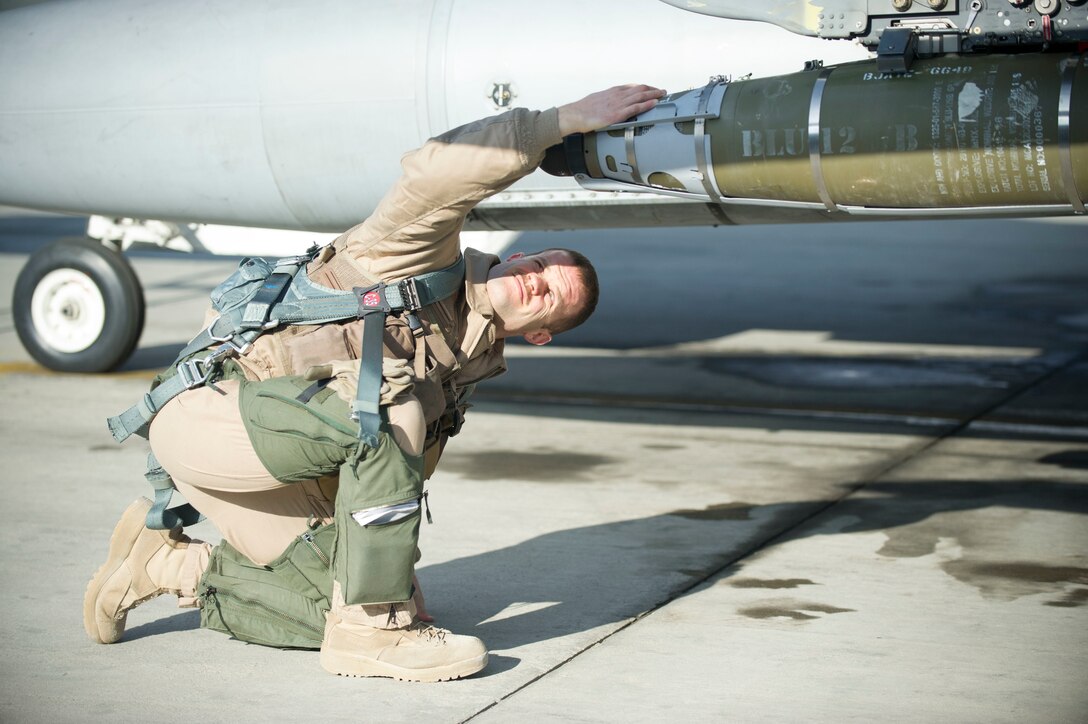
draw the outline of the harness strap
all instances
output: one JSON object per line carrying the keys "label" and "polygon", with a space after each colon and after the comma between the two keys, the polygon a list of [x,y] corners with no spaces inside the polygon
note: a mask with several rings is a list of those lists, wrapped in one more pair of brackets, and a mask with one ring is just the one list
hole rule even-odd
{"label": "harness strap", "polygon": [[[356,397],[352,404],[352,418],[359,423],[359,440],[373,449],[378,448],[378,436],[381,420],[379,412],[380,406],[380,390],[382,378],[383,341],[386,312],[379,310],[368,312],[359,311],[364,315],[363,320],[362,345]],[[365,294],[360,294],[360,308],[364,302]]]}
{"label": "harness strap", "polygon": [[115,440],[120,443],[134,434],[147,438],[149,423],[165,404],[184,391],[206,384],[209,377],[216,372],[223,359],[233,354],[235,349],[225,344],[205,357],[185,360],[176,364],[177,373],[144,395],[139,402],[120,414],[107,419],[108,427]]}
{"label": "harness strap", "polygon": [[302,265],[298,265],[290,272],[274,271],[265,281],[257,293],[245,307],[241,322],[244,329],[261,329],[268,323],[274,306],[280,301],[293,279],[295,273]]}
{"label": "harness strap", "polygon": [[[211,324],[189,342],[180,352],[175,363],[198,351],[219,343],[230,344],[238,354],[244,354],[255,339],[272,326],[297,323],[295,319],[283,319],[279,307],[292,288],[306,277],[297,273],[319,252],[313,248],[308,254],[278,260],[274,269],[254,296],[241,308],[235,308],[225,314],[221,313]],[[344,302],[350,302],[350,297],[342,292],[313,285],[315,289],[321,289],[326,297],[332,295],[335,301],[324,299],[311,299],[312,305],[295,304],[293,309],[282,311],[289,312],[288,316],[301,318],[309,313],[325,322],[352,317],[354,308]],[[340,315],[330,318],[325,318],[329,312]],[[274,309],[277,314],[276,320],[271,320]]]}
{"label": "harness strap", "polygon": [[296,397],[297,400],[303,404],[307,404],[314,396],[328,385],[332,378],[324,378],[326,379],[317,380]]}
{"label": "harness strap", "polygon": [[[359,422],[359,439],[373,449],[378,445],[384,330],[387,314],[409,313],[410,326],[418,309],[454,295],[463,284],[465,262],[462,255],[452,266],[387,285],[383,283],[349,292],[321,286],[299,272],[319,251],[315,248],[303,256],[280,259],[254,295],[245,303],[222,313],[182,349],[174,363],[176,372],[126,411],[107,420],[111,434],[119,443],[136,433],[146,438],[151,420],[170,400],[187,390],[209,383],[227,357],[244,354],[256,338],[270,329],[291,324],[317,324],[359,317],[364,323],[358,388],[352,407],[352,418]],[[151,454],[146,477],[155,490],[155,502],[146,522],[149,528],[168,529],[197,522],[203,517],[189,504],[167,510],[175,485]],[[200,359],[193,355],[218,343],[218,347]]]}
{"label": "harness strap", "polygon": [[204,516],[189,503],[182,504],[172,509],[166,509],[176,488],[171,477],[159,464],[153,453],[149,453],[147,463],[148,470],[144,477],[154,490],[154,502],[147,514],[145,524],[149,529],[166,530],[193,525],[203,520]]}
{"label": "harness strap", "polygon": [[[420,309],[454,294],[464,282],[464,259],[461,255],[455,264],[440,271],[409,278],[391,285],[381,283],[368,288],[357,288],[353,290],[358,300],[358,316],[363,319],[362,344],[357,390],[352,406],[352,419],[359,423],[359,439],[371,448],[377,448],[380,425],[380,390],[382,379],[383,339],[386,315],[408,313],[410,327],[419,327],[420,323],[414,313]],[[421,340],[416,338],[417,350]]]}
{"label": "harness strap", "polygon": [[421,325],[414,327],[410,327],[413,336],[415,348],[413,363],[413,371],[416,378],[421,380],[425,378],[426,372],[426,359],[428,348],[426,335]]}

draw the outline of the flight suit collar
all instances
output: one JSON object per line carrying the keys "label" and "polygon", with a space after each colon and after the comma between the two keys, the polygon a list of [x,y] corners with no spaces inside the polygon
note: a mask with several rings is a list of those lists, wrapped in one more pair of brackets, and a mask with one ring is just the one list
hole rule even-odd
{"label": "flight suit collar", "polygon": [[487,276],[491,268],[500,262],[499,257],[469,248],[464,251],[465,261],[467,316],[461,348],[466,357],[471,360],[489,349],[495,349],[501,356],[504,344],[502,339],[497,338],[497,330],[494,321],[494,310],[486,289]]}

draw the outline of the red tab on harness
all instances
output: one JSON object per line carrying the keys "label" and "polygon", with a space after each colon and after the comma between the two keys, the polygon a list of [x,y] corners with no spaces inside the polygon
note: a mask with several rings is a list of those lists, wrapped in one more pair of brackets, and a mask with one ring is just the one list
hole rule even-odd
{"label": "red tab on harness", "polygon": [[363,295],[361,302],[364,307],[381,307],[382,303],[381,296],[378,291],[370,291]]}

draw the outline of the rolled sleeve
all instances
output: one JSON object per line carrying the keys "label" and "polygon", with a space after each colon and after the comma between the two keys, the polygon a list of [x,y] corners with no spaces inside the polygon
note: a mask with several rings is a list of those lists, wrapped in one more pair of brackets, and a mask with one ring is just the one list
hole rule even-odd
{"label": "rolled sleeve", "polygon": [[545,111],[518,109],[456,128],[430,140],[420,148],[405,155],[402,160],[403,174],[364,223],[349,232],[347,246],[370,257],[411,255],[437,245],[443,248],[442,259],[430,259],[431,263],[451,263],[457,254],[456,238],[468,213],[482,200],[501,191],[537,168],[548,147],[561,142],[557,110],[553,108]]}

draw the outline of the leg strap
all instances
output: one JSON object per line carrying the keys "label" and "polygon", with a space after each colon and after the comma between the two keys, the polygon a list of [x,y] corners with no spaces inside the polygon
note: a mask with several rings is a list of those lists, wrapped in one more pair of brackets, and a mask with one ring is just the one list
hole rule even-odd
{"label": "leg strap", "polygon": [[[383,360],[385,322],[388,314],[401,311],[404,307],[399,293],[391,295],[396,298],[391,302],[388,296],[398,288],[381,283],[368,288],[357,288],[353,290],[358,300],[358,315],[363,321],[357,390],[352,406],[351,418],[359,424],[358,438],[368,449],[377,449],[379,442],[378,435],[381,422],[379,407]],[[394,305],[401,305],[399,309]]]}
{"label": "leg strap", "polygon": [[154,502],[147,515],[145,524],[149,529],[166,530],[194,525],[205,518],[189,502],[170,509],[167,508],[176,489],[172,478],[159,464],[153,453],[148,453],[148,469],[144,476],[154,490]]}

